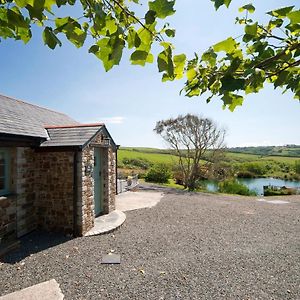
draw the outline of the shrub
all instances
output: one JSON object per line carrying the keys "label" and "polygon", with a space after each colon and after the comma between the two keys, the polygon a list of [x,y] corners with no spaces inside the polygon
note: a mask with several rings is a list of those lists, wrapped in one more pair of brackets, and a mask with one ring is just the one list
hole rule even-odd
{"label": "shrub", "polygon": [[237,173],[237,177],[242,178],[254,178],[255,176],[256,175],[248,171],[240,171]]}
{"label": "shrub", "polygon": [[135,167],[143,169],[143,170],[147,170],[152,165],[150,161],[144,158],[127,158],[125,157],[122,161],[125,166],[126,164],[126,167]]}
{"label": "shrub", "polygon": [[246,171],[247,171],[253,174],[258,175],[262,175],[264,174],[266,170],[265,169],[265,165],[262,163],[246,163],[245,166]]}
{"label": "shrub", "polygon": [[296,160],[295,163],[295,170],[296,174],[299,174],[300,176],[300,160]]}
{"label": "shrub", "polygon": [[249,196],[254,195],[256,195],[256,192],[251,190],[245,185],[240,183],[236,180],[234,179],[230,179],[232,180],[226,180],[218,184],[218,191],[222,193],[236,194]]}
{"label": "shrub", "polygon": [[184,185],[184,176],[183,172],[178,169],[174,169],[176,170],[173,169],[173,176],[174,179],[176,184],[183,185]]}
{"label": "shrub", "polygon": [[151,167],[151,168],[147,173],[145,176],[145,181],[149,182],[164,183],[168,183],[171,176],[172,175],[170,170],[166,164],[158,164]]}
{"label": "shrub", "polygon": [[296,189],[290,188],[282,187],[278,189],[270,186],[271,187],[264,187],[264,196],[278,196],[295,195],[297,193]]}

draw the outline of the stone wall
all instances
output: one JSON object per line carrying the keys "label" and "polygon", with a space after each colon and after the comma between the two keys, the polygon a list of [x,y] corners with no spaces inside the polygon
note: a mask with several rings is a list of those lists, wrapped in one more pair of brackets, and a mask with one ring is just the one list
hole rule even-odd
{"label": "stone wall", "polygon": [[81,177],[81,183],[79,186],[80,195],[79,198],[78,214],[79,234],[81,235],[93,228],[95,215],[94,210],[94,182],[92,170],[87,170],[88,166],[94,167],[94,150],[92,146],[88,146],[82,150],[81,156],[79,160],[81,162],[80,169],[78,173],[79,181]]}
{"label": "stone wall", "polygon": [[[74,191],[74,152],[38,152],[33,149],[24,147],[11,148],[11,195],[4,197],[0,197],[0,238],[7,240],[22,236],[39,227],[51,231],[62,231],[66,233],[72,233],[74,228],[73,223],[74,213],[73,209]],[[77,182],[78,186],[77,195],[77,234],[82,235],[91,229],[94,225],[95,214],[94,209],[94,180],[93,176],[94,156],[94,147],[101,147],[102,163],[102,185],[103,213],[109,213],[115,209],[116,179],[116,154],[112,147],[102,147],[105,136],[100,132],[90,144],[77,154]]]}
{"label": "stone wall", "polygon": [[[80,159],[81,165],[79,176],[81,175],[82,181],[80,186],[78,212],[78,216],[79,224],[83,225],[78,229],[81,235],[90,230],[94,225],[95,212],[94,197],[94,180],[93,176],[94,156],[94,147],[101,147],[102,167],[101,171],[102,177],[101,187],[103,204],[103,213],[106,214],[112,212],[115,208],[116,181],[116,175],[115,171],[116,165],[116,158],[115,151],[110,147],[102,147],[104,138],[107,138],[100,132],[93,140],[90,145],[84,148]],[[93,167],[90,169],[86,168]]]}
{"label": "stone wall", "polygon": [[2,237],[2,241],[8,241],[14,238],[22,236],[30,232],[38,227],[52,231],[62,231],[66,233],[73,233],[73,179],[73,152],[37,152],[33,149],[24,147],[10,148],[11,165],[10,176],[11,180],[10,185],[10,195],[0,198],[0,237]]}
{"label": "stone wall", "polygon": [[74,152],[37,152],[36,155],[35,171],[36,175],[36,182],[35,186],[36,200],[35,204],[37,221],[37,227],[51,231],[60,231],[71,234],[73,230],[73,184],[74,178],[73,174],[74,170]]}
{"label": "stone wall", "polygon": [[36,228],[35,210],[34,206],[36,198],[35,195],[35,154],[33,149],[25,147],[19,147],[12,150],[12,171],[11,175],[12,183],[12,193],[16,194],[17,208],[17,236],[19,237],[24,235],[30,232]]}
{"label": "stone wall", "polygon": [[0,237],[2,246],[11,242],[17,238],[28,233],[36,228],[35,207],[34,209],[35,197],[35,165],[34,152],[32,149],[24,147],[9,147],[10,167],[10,180],[9,184],[10,190],[9,195],[0,197]]}
{"label": "stone wall", "polygon": [[4,196],[0,196],[0,252],[1,254],[1,249],[16,239],[17,235],[16,231],[17,221],[16,223],[17,205],[17,197],[13,193],[15,192],[16,172],[16,149],[14,148],[9,149],[10,164],[11,168],[9,171],[11,175],[11,179],[9,183],[9,188],[12,194]]}
{"label": "stone wall", "polygon": [[114,150],[110,147],[109,148],[105,148],[103,152],[103,156],[104,160],[102,174],[103,172],[104,190],[104,197],[106,200],[104,203],[104,211],[105,213],[109,213],[115,210],[115,206],[116,184],[116,155]]}
{"label": "stone wall", "polygon": [[12,242],[16,239],[16,198],[15,196],[11,196],[3,197],[5,196],[0,196],[0,252],[1,254],[1,249]]}
{"label": "stone wall", "polygon": [[[116,184],[116,154],[114,150],[111,145],[102,148],[102,154],[103,162],[102,166],[103,184],[103,193],[104,204],[103,202],[104,213],[109,213],[115,210],[115,206]],[[104,140],[109,137],[104,134],[105,133],[100,132],[94,139],[91,143],[102,145]]]}

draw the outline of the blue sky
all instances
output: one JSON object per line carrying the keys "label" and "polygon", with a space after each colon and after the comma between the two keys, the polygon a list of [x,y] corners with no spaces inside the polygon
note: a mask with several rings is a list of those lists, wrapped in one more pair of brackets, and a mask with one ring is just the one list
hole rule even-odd
{"label": "blue sky", "polygon": [[[299,119],[300,103],[289,93],[282,95],[280,90],[274,91],[269,85],[259,94],[247,96],[243,106],[236,109],[233,113],[227,110],[223,110],[221,101],[217,99],[209,104],[205,104],[205,98],[197,97],[189,99],[178,94],[183,85],[183,81],[168,83],[162,83],[155,64],[144,67],[131,66],[128,60],[128,53],[124,54],[121,64],[109,72],[105,72],[100,61],[87,52],[87,48],[77,49],[67,42],[54,51],[43,45],[41,34],[37,33],[26,46],[21,42],[7,40],[0,43],[0,93],[63,112],[81,122],[98,122],[105,121],[116,143],[126,146],[166,147],[161,139],[152,132],[156,121],[187,113],[199,114],[211,118],[227,130],[227,146],[300,144],[300,117]],[[193,53],[206,50],[209,46],[230,36],[238,36],[241,32],[242,28],[234,24],[234,19],[238,14],[237,9],[247,1],[234,0],[230,9],[221,9],[216,13],[210,0],[177,0],[175,15],[167,19],[171,26],[177,30],[174,42],[177,54],[183,52],[191,57]],[[266,20],[265,12],[274,8],[291,5],[295,5],[297,1],[285,0],[261,1],[251,1],[258,8],[254,16],[260,20]]]}

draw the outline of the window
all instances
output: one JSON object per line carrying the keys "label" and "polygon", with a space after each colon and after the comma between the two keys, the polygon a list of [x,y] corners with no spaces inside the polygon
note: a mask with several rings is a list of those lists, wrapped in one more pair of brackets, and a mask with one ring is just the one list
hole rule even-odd
{"label": "window", "polygon": [[9,158],[8,151],[0,148],[0,196],[3,195],[7,194],[9,191]]}

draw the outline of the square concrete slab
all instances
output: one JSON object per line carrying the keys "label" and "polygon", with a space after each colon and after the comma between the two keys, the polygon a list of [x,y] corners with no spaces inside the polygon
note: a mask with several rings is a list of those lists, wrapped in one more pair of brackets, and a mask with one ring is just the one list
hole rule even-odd
{"label": "square concrete slab", "polygon": [[120,264],[120,255],[112,253],[110,253],[102,257],[101,265],[102,264]]}
{"label": "square concrete slab", "polygon": [[48,300],[62,300],[64,299],[64,295],[63,295],[58,283],[57,284],[56,280],[53,279],[48,281],[40,283],[35,285],[13,293],[0,297],[0,300],[41,300],[39,299]]}

